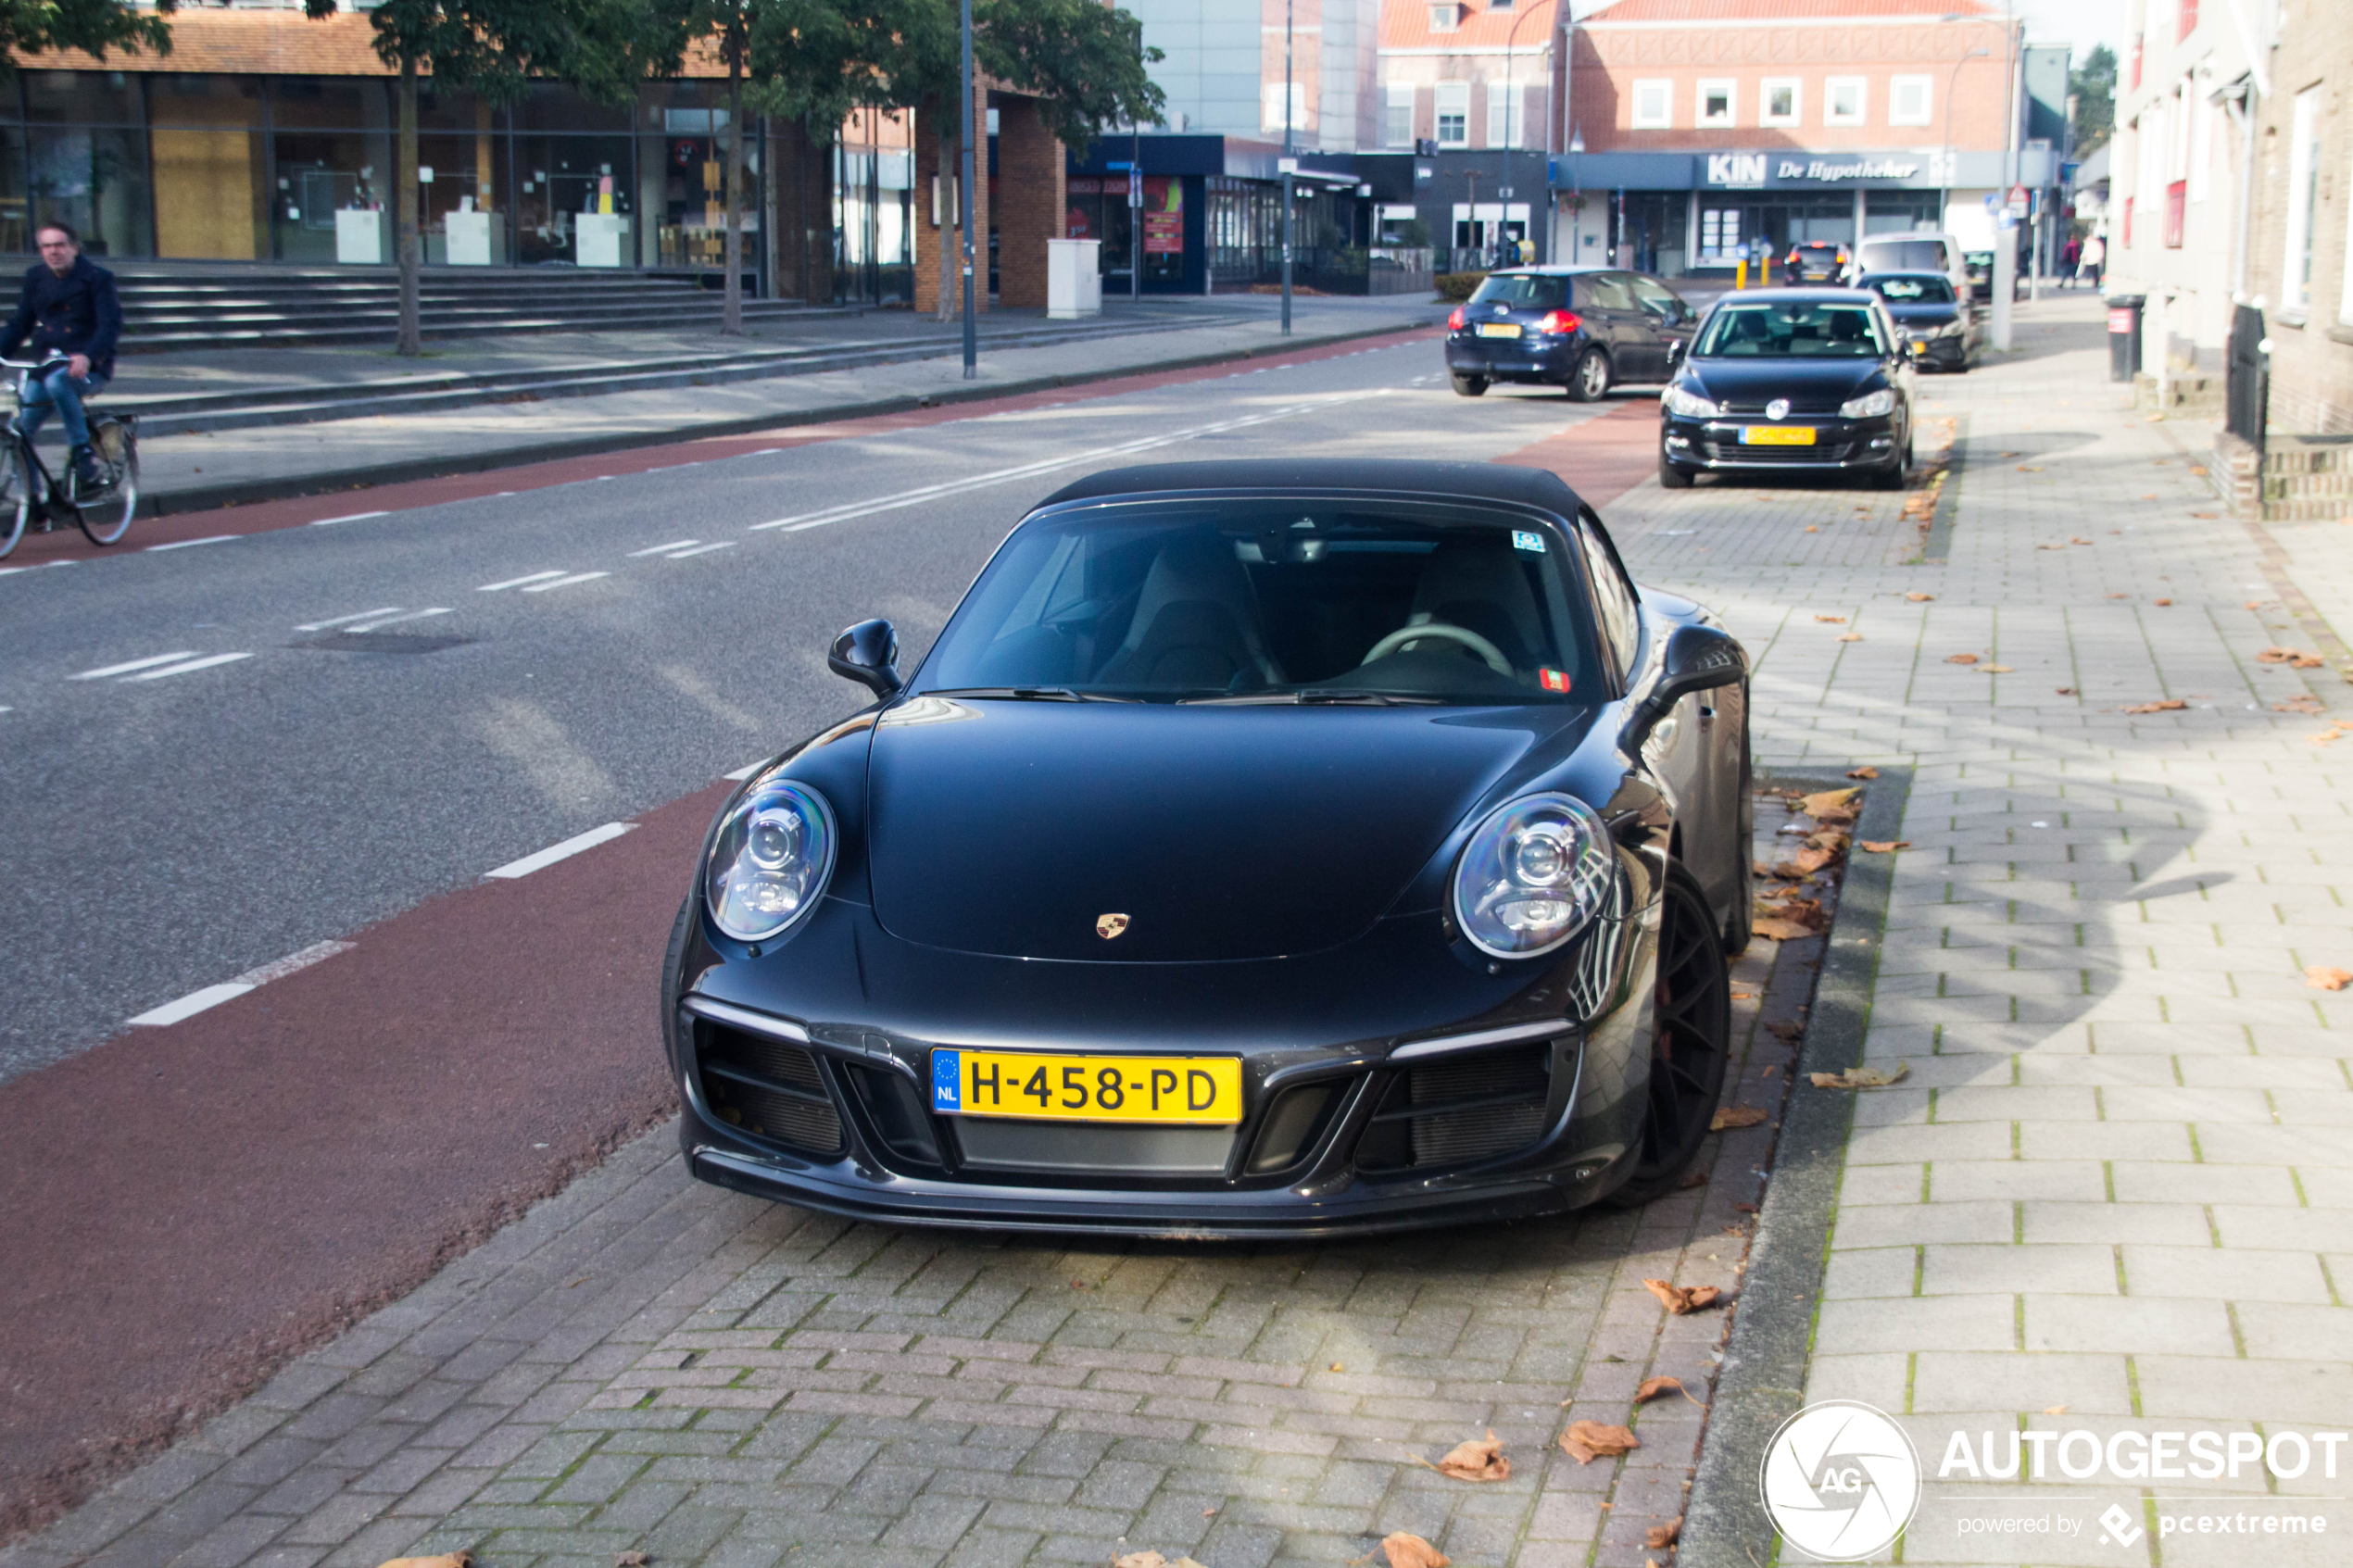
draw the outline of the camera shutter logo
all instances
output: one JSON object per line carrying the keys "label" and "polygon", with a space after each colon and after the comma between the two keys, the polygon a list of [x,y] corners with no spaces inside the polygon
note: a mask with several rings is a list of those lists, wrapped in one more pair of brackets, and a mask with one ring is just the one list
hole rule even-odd
{"label": "camera shutter logo", "polygon": [[1857,1401],[1833,1400],[1808,1405],[1783,1424],[1770,1441],[1759,1473],[1762,1499],[1775,1526],[1789,1544],[1819,1562],[1853,1562],[1883,1550],[1902,1535],[1918,1507],[1922,1490],[1920,1461],[1907,1436],[1885,1412]]}

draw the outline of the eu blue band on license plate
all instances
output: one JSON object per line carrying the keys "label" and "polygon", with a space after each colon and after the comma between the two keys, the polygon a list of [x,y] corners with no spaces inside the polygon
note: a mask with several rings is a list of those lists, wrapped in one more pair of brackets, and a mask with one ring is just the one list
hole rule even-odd
{"label": "eu blue band on license plate", "polygon": [[932,1107],[935,1111],[951,1113],[961,1110],[961,1053],[955,1049],[935,1048],[931,1055],[932,1081]]}

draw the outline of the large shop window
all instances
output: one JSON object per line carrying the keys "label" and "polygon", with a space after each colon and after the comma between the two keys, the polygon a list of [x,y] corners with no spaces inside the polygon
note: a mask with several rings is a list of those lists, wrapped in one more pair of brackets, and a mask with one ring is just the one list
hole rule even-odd
{"label": "large shop window", "polygon": [[[145,100],[139,77],[120,72],[32,71],[22,77],[26,127],[22,140],[8,150],[15,155],[12,183],[30,188],[32,223],[53,220],[68,222],[82,236],[84,249],[98,257],[143,257],[154,254]],[[30,249],[23,187],[11,202],[0,194],[0,230],[13,219],[15,234],[2,240],[9,249]]]}

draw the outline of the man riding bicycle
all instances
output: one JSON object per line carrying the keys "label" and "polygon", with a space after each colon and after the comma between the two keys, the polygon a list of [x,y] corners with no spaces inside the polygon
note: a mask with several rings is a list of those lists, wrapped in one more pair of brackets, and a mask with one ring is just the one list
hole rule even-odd
{"label": "man riding bicycle", "polygon": [[42,223],[36,236],[42,261],[27,271],[16,312],[0,339],[0,358],[13,354],[30,336],[32,348],[42,355],[61,354],[64,360],[26,376],[17,425],[28,441],[46,420],[52,405],[60,412],[70,447],[69,463],[76,482],[84,491],[96,489],[101,479],[94,458],[83,399],[96,393],[111,377],[122,320],[114,275],[82,257],[77,232],[64,222],[51,220]]}

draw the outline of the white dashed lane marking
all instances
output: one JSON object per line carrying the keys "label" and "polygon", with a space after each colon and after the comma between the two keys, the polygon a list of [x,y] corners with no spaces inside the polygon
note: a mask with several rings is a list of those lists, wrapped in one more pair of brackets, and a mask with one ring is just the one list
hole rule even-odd
{"label": "white dashed lane marking", "polygon": [[480,586],[478,591],[487,593],[500,591],[563,577],[567,574],[560,570],[549,570]]}
{"label": "white dashed lane marking", "polygon": [[379,509],[321,519],[312,520],[310,526],[328,526],[391,515],[387,510]]}
{"label": "white dashed lane marking", "polygon": [[69,678],[86,681],[109,678],[195,657],[195,650],[181,650],[82,671]]}
{"label": "white dashed lane marking", "polygon": [[485,872],[485,878],[514,879],[525,876],[633,831],[636,823],[612,822]]}
{"label": "white dashed lane marking", "polygon": [[331,940],[321,942],[250,971],[231,981],[206,987],[126,1021],[128,1026],[153,1027],[172,1024],[352,948],[353,943]]}
{"label": "white dashed lane marking", "polygon": [[687,538],[669,542],[628,552],[629,558],[635,558],[667,553],[671,551],[692,547],[699,543],[698,539]]}
{"label": "white dashed lane marking", "polygon": [[170,542],[145,546],[145,550],[150,553],[175,550],[224,542],[230,542],[241,536],[235,535],[219,535],[188,540]]}
{"label": "white dashed lane marking", "polygon": [[129,675],[126,679],[132,681],[145,681],[174,676],[213,668],[245,659],[254,656],[247,650],[209,656]]}
{"label": "white dashed lane marking", "polygon": [[523,585],[521,592],[534,594],[569,586],[608,577],[610,572],[599,571],[564,575],[560,574],[552,580],[536,582]]}
{"label": "white dashed lane marking", "polygon": [[664,558],[673,560],[680,560],[734,547],[737,541],[724,541],[699,545],[693,548],[675,551]]}
{"label": "white dashed lane marking", "polygon": [[346,626],[344,631],[355,634],[368,633],[385,626],[406,623],[453,613],[449,608],[429,608],[388,615],[382,619],[365,621]]}
{"label": "white dashed lane marking", "polygon": [[296,625],[294,630],[308,633],[323,631],[351,622],[370,620],[379,617],[399,613],[403,607],[382,607],[377,608],[333,617]]}

